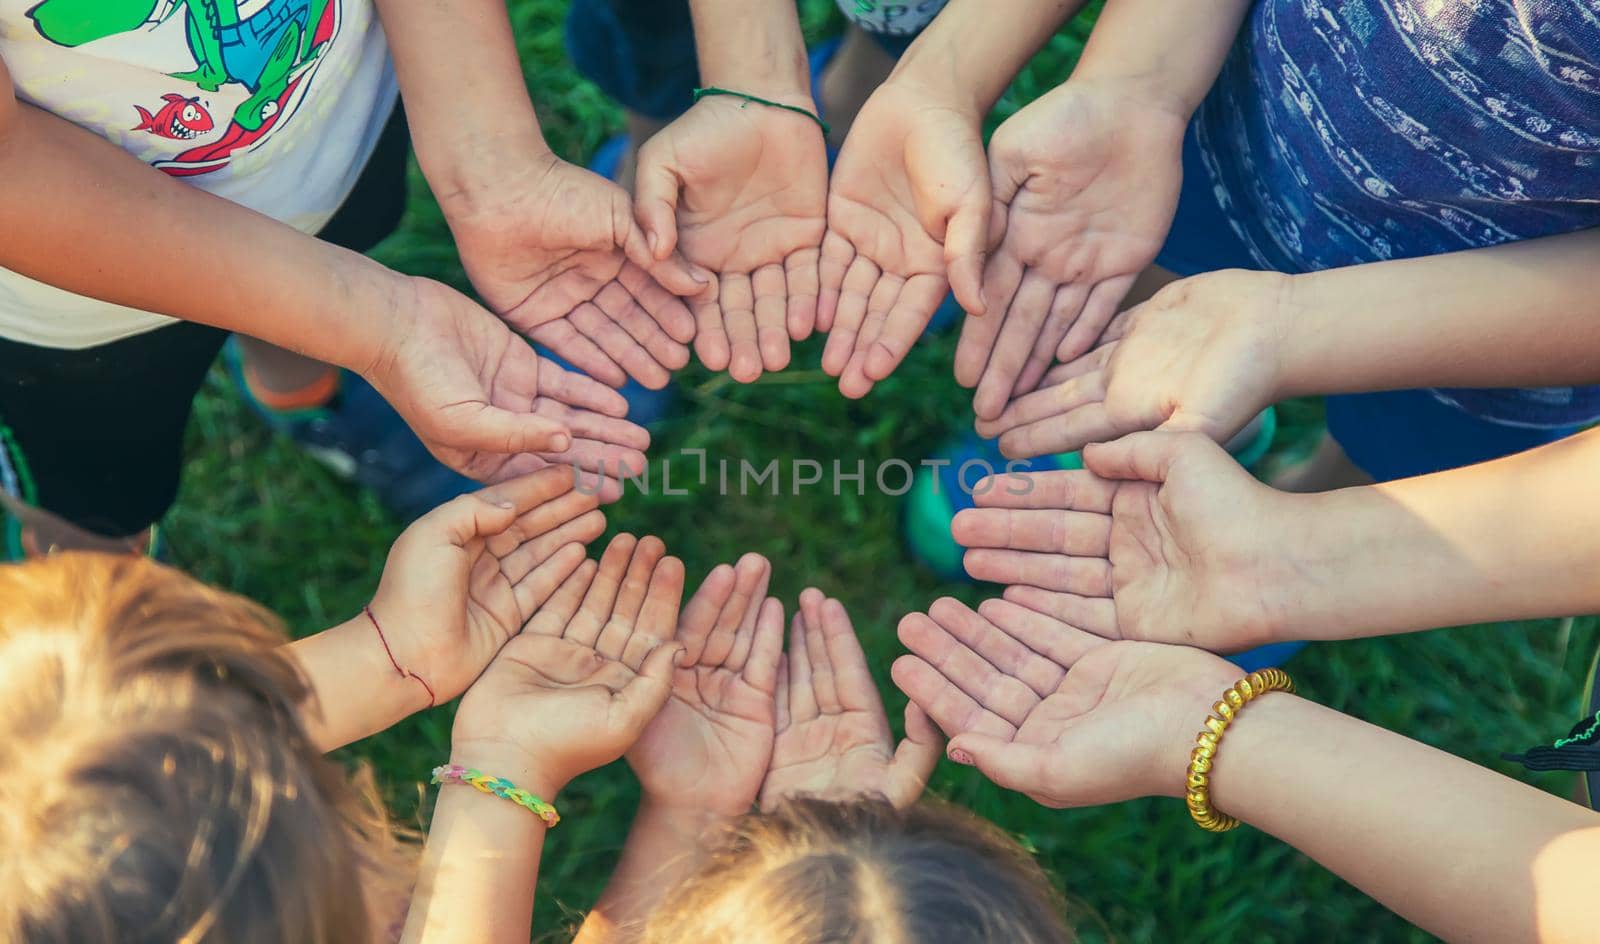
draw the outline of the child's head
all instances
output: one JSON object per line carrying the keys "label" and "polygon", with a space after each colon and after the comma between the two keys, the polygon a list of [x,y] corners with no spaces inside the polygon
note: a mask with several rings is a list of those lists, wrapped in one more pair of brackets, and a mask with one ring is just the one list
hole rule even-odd
{"label": "child's head", "polygon": [[750,814],[738,822],[708,854],[704,865],[678,887],[650,920],[644,938],[647,944],[734,940],[756,944],[810,944],[814,942],[937,942],[1041,944],[1073,940],[1064,920],[1064,904],[1032,857],[994,826],[961,809],[926,801],[898,811],[884,799],[866,798],[842,803],[803,798],[786,801],[771,813]]}
{"label": "child's head", "polygon": [[282,649],[286,637],[263,609],[141,558],[64,554],[0,569],[0,784],[0,939],[60,942],[134,941],[341,942],[365,940],[368,921],[359,882],[388,838],[382,813],[308,743],[296,715],[307,686]]}

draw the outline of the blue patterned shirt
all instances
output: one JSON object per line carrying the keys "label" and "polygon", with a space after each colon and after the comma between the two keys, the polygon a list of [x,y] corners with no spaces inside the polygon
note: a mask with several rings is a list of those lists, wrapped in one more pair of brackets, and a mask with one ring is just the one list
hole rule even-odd
{"label": "blue patterned shirt", "polygon": [[[1196,131],[1218,201],[1260,266],[1286,273],[1449,252],[1600,226],[1600,0],[1258,0],[1214,90],[1197,114]],[[1437,395],[1477,416],[1512,425],[1559,427],[1600,419],[1600,387],[1529,390],[1436,390]]]}

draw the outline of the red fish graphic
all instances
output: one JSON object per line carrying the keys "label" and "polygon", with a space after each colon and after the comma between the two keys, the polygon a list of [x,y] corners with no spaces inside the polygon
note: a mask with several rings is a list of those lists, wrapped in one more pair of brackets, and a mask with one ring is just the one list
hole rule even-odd
{"label": "red fish graphic", "polygon": [[190,140],[214,128],[213,119],[197,98],[188,98],[175,93],[167,93],[161,97],[166,104],[154,114],[142,107],[135,105],[141,120],[133,131],[145,131],[158,136],[176,140]]}

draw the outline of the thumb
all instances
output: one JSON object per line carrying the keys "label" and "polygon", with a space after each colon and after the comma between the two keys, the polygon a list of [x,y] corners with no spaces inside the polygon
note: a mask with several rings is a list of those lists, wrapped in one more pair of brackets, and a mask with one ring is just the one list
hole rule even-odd
{"label": "thumb", "polygon": [[676,212],[682,181],[671,164],[667,162],[661,148],[651,146],[657,142],[653,139],[639,151],[635,190],[635,215],[644,232],[653,262],[665,261],[677,246]]}
{"label": "thumb", "polygon": [[951,741],[946,752],[950,759],[958,763],[974,766],[995,784],[1007,789],[1030,794],[1049,792],[1050,783],[1045,782],[1046,758],[1044,749],[1035,745],[1025,745],[987,735],[975,734],[962,734]]}
{"label": "thumb", "polygon": [[670,695],[673,675],[677,661],[685,649],[680,643],[664,642],[651,651],[646,657],[638,673],[614,697],[618,720],[629,733],[629,746],[659,712]]}
{"label": "thumb", "polygon": [[987,176],[980,174],[979,179],[970,189],[948,221],[944,243],[945,260],[952,292],[965,311],[972,315],[982,315],[986,310],[982,295],[982,278],[990,241],[990,221],[994,210]]}
{"label": "thumb", "polygon": [[1109,479],[1136,480],[1158,483],[1167,481],[1173,465],[1181,456],[1196,448],[1200,442],[1210,442],[1200,434],[1163,430],[1134,432],[1114,441],[1087,445],[1082,453],[1085,467],[1098,476]]}
{"label": "thumb", "polygon": [[489,490],[481,490],[456,497],[429,512],[418,521],[418,527],[439,528],[451,545],[461,547],[475,539],[499,534],[505,531],[518,517],[518,508],[508,499],[492,495]]}
{"label": "thumb", "polygon": [[896,748],[890,767],[887,794],[895,808],[905,808],[920,798],[941,755],[944,739],[942,734],[916,702],[908,702],[905,712],[905,737]]}
{"label": "thumb", "polygon": [[445,411],[440,426],[450,432],[445,444],[459,449],[508,456],[530,453],[561,453],[571,447],[571,433],[563,423],[532,413],[518,413],[490,405],[482,405],[475,412],[459,411]]}

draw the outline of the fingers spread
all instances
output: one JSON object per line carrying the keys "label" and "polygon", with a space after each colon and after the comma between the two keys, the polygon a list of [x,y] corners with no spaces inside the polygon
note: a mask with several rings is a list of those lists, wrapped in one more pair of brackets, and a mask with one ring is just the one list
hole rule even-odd
{"label": "fingers spread", "polygon": [[1040,700],[1055,691],[1065,677],[1065,669],[1059,664],[1041,655],[1011,636],[988,619],[982,611],[976,612],[946,597],[934,603],[928,614],[952,636],[1001,673],[1024,683]]}
{"label": "fingers spread", "polygon": [[883,734],[887,740],[888,730],[883,706],[875,683],[868,669],[866,657],[847,612],[840,600],[826,599],[821,606],[822,634],[829,664],[832,668],[836,694],[843,710],[870,712],[884,719]]}
{"label": "fingers spread", "polygon": [[918,274],[907,280],[896,296],[895,303],[881,329],[871,341],[863,371],[867,379],[876,382],[886,379],[899,365],[923,333],[948,292],[948,284],[942,275]]}
{"label": "fingers spread", "polygon": [[709,573],[700,586],[683,607],[680,617],[677,639],[685,645],[685,663],[691,665],[699,663],[705,643],[734,590],[735,582],[735,568],[728,564],[719,564]]}
{"label": "fingers spread", "polygon": [[632,535],[623,533],[614,537],[603,553],[594,580],[589,586],[581,607],[568,624],[562,636],[580,645],[593,646],[611,616],[615,599],[633,556],[638,539]]}
{"label": "fingers spread", "polygon": [[[824,348],[821,365],[824,372],[831,376],[840,376],[857,348],[857,339],[867,312],[868,302],[876,287],[880,274],[877,266],[864,257],[855,255],[843,277],[842,284],[836,297],[835,311],[829,312],[828,339]],[[825,242],[824,249],[824,276],[826,279],[827,246]],[[823,298],[827,299],[826,281]],[[822,319],[819,312],[819,327]]]}
{"label": "fingers spread", "polygon": [[1084,303],[1081,315],[1057,348],[1056,355],[1059,360],[1069,361],[1078,357],[1093,346],[1115,314],[1119,305],[1136,280],[1133,274],[1104,280],[1094,286]]}
{"label": "fingers spread", "polygon": [[620,658],[626,644],[634,634],[637,621],[658,565],[665,555],[665,546],[659,538],[648,536],[637,542],[611,608],[611,612],[595,645],[596,650],[611,658]]}
{"label": "fingers spread", "polygon": [[[643,602],[633,626],[633,633],[624,647],[623,661],[632,666],[647,653],[673,639],[682,597],[685,570],[681,560],[668,556],[661,560],[654,570]],[[680,657],[678,664],[684,664]]]}
{"label": "fingers spread", "polygon": [[802,613],[796,612],[792,618],[788,648],[785,657],[788,667],[788,713],[793,724],[815,719],[820,713],[813,685],[812,669],[805,639],[805,621]]}
{"label": "fingers spread", "polygon": [[841,709],[836,683],[834,667],[831,662],[824,634],[822,609],[825,602],[823,594],[813,588],[802,592],[800,599],[800,610],[804,625],[803,641],[812,676],[812,687],[818,710],[824,714],[838,713]]}
{"label": "fingers spread", "polygon": [[1004,311],[1004,323],[974,397],[974,408],[979,418],[988,420],[998,418],[1011,399],[1019,377],[1033,350],[1050,312],[1057,285],[1034,270],[1024,276],[1008,310]]}

